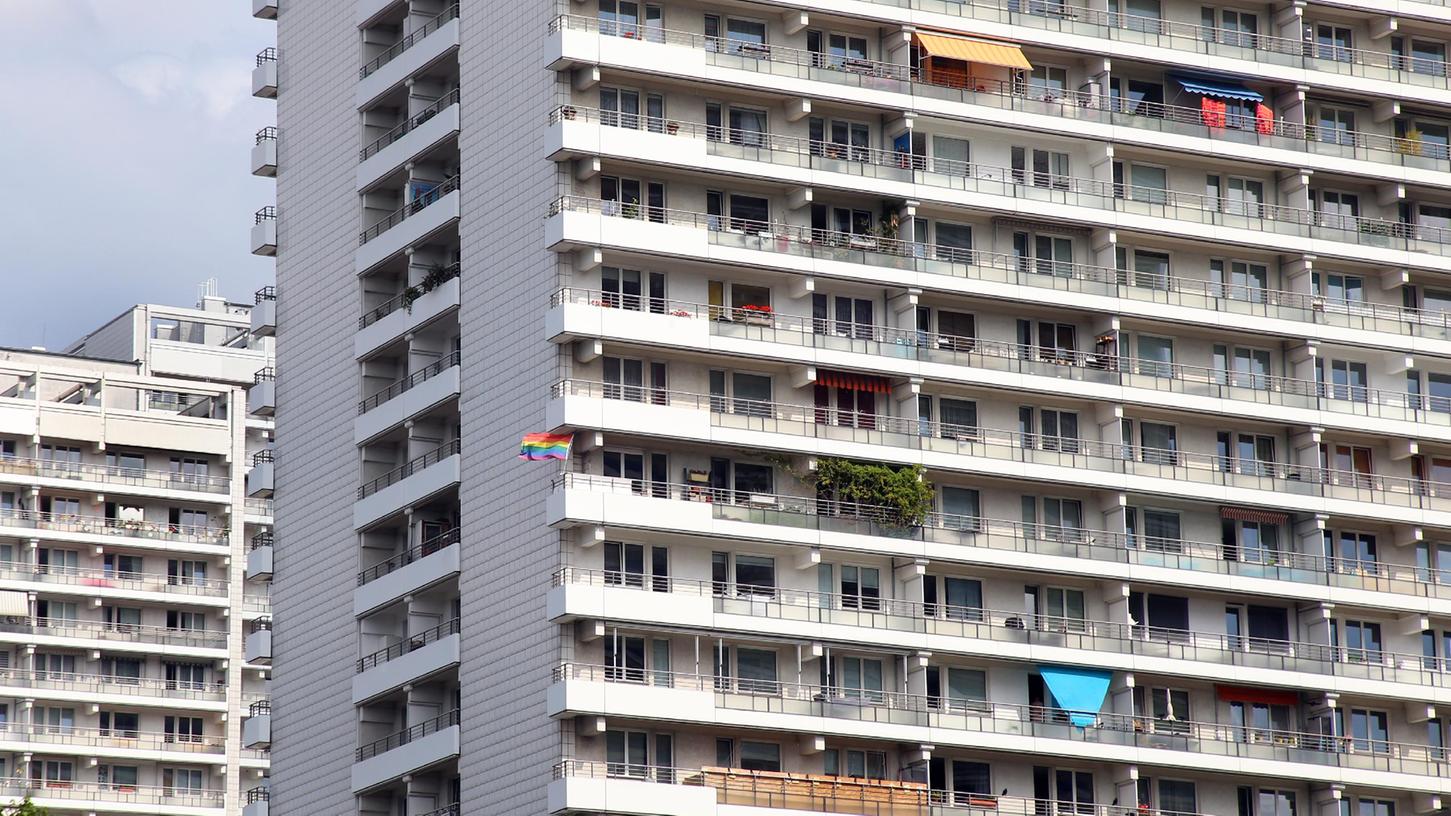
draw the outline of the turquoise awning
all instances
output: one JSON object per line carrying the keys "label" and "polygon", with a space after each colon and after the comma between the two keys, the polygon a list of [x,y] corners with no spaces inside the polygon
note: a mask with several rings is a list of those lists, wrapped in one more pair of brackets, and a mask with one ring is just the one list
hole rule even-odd
{"label": "turquoise awning", "polygon": [[1070,721],[1073,725],[1084,727],[1093,725],[1106,697],[1112,675],[1112,671],[1082,668],[1039,666],[1039,673],[1059,707],[1070,712]]}
{"label": "turquoise awning", "polygon": [[1186,91],[1202,95],[1222,98],[1255,101],[1263,101],[1262,95],[1232,80],[1192,75],[1170,75]]}

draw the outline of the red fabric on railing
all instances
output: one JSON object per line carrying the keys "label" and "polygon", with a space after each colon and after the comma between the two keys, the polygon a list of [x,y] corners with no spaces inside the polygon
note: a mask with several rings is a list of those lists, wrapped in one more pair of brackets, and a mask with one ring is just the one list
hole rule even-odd
{"label": "red fabric on railing", "polygon": [[1227,118],[1227,107],[1225,102],[1206,96],[1201,98],[1201,116],[1204,124],[1209,127],[1225,127]]}
{"label": "red fabric on railing", "polygon": [[1230,702],[1236,702],[1259,703],[1269,705],[1277,705],[1296,706],[1299,702],[1299,696],[1297,692],[1270,689],[1216,685],[1216,692],[1219,700]]}
{"label": "red fabric on railing", "polygon": [[842,388],[858,391],[867,391],[875,393],[888,393],[891,389],[889,382],[884,378],[873,376],[831,371],[818,371],[816,382],[818,386]]}
{"label": "red fabric on railing", "polygon": [[1289,520],[1288,514],[1280,512],[1245,508],[1222,506],[1220,510],[1222,518],[1233,520],[1282,525],[1287,524]]}
{"label": "red fabric on railing", "polygon": [[1256,106],[1255,118],[1256,116],[1256,129],[1259,134],[1266,135],[1272,134],[1274,130],[1274,117],[1273,110],[1268,106],[1259,102]]}

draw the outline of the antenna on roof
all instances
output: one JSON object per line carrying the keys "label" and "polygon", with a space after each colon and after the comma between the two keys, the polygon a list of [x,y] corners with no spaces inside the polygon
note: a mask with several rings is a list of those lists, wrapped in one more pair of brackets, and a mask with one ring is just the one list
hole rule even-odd
{"label": "antenna on roof", "polygon": [[207,298],[212,298],[217,297],[218,289],[218,278],[212,277],[197,285],[197,308],[202,308]]}

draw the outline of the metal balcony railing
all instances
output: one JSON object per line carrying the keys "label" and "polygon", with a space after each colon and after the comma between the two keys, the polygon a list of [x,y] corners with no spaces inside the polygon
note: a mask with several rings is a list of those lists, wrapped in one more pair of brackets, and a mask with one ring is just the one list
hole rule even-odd
{"label": "metal balcony railing", "polygon": [[251,461],[254,466],[259,464],[268,463],[275,463],[276,459],[275,449],[268,448],[254,453]]}
{"label": "metal balcony railing", "polygon": [[460,440],[453,440],[392,470],[385,474],[360,486],[357,490],[357,499],[361,500],[375,493],[460,452]]}
{"label": "metal balcony railing", "polygon": [[1250,460],[1192,451],[989,428],[821,407],[745,399],[620,384],[564,380],[552,387],[553,397],[577,396],[628,401],[709,411],[714,425],[775,433],[959,453],[970,456],[1068,466],[1090,472],[1114,472],[1267,491],[1330,496],[1347,500],[1451,511],[1451,483],[1415,478],[1270,461]]}
{"label": "metal balcony railing", "polygon": [[250,704],[248,708],[248,717],[256,717],[271,714],[270,704],[270,700],[260,700]]}
{"label": "metal balcony railing", "polygon": [[254,293],[254,304],[260,304],[266,301],[275,301],[277,298],[277,291],[275,286],[269,285],[261,288]]}
{"label": "metal balcony railing", "polygon": [[1365,560],[1323,557],[1271,547],[1253,547],[1058,525],[1038,524],[951,513],[930,513],[918,527],[904,526],[890,508],[819,497],[749,492],[698,485],[626,479],[568,472],[553,479],[552,490],[579,490],[623,496],[706,503],[715,519],[911,540],[1113,563],[1127,563],[1245,577],[1451,599],[1451,571]]}
{"label": "metal balcony railing", "polygon": [[[772,313],[588,289],[561,289],[552,296],[551,305],[573,304],[643,312],[674,318],[709,320],[711,334],[866,354],[896,360],[906,357],[979,369],[1044,375],[1060,380],[1116,384],[1126,388],[1203,395],[1247,404],[1244,410],[1257,411],[1259,405],[1267,404],[1451,426],[1451,398],[1329,383],[1175,362],[1045,347],[824,318]],[[1159,397],[1145,394],[1138,400],[1157,405]],[[637,398],[649,402],[650,396],[642,392]],[[1435,313],[1450,319],[1451,313]]]}
{"label": "metal balcony railing", "polygon": [[[268,126],[256,131],[254,144],[259,145],[266,141],[276,141],[278,137],[278,129],[274,126]],[[274,287],[264,287],[267,289],[274,289]]]}
{"label": "metal balcony railing", "polygon": [[271,631],[273,627],[272,622],[270,617],[261,617],[246,623],[245,627],[248,634],[264,631]]}
{"label": "metal balcony railing", "polygon": [[625,208],[618,202],[564,195],[553,202],[547,214],[584,213],[637,218],[647,222],[708,230],[710,243],[762,252],[876,266],[896,270],[1000,282],[1322,324],[1343,326],[1412,336],[1451,337],[1451,313],[1439,310],[1420,310],[1192,278],[1141,273],[1131,270],[1020,257],[1010,254],[862,234],[853,234],[780,223],[751,222],[719,215],[652,207]]}
{"label": "metal balcony railing", "polygon": [[[1451,148],[1426,140],[1297,124],[1287,118],[1225,117],[1223,121],[1208,120],[1200,108],[1129,101],[1104,93],[1081,92],[1019,80],[964,76],[916,69],[897,63],[846,57],[770,44],[744,43],[692,33],[596,19],[581,15],[564,15],[551,22],[550,31],[575,30],[628,39],[677,45],[707,52],[716,63],[780,75],[958,100],[977,105],[1052,115],[1067,120],[1084,120],[1201,137],[1221,138],[1264,146],[1438,169],[1451,169]],[[1032,0],[1005,0],[1011,4],[1045,9],[1042,15],[990,8],[993,2],[949,5],[925,0],[913,0],[912,7],[930,4],[932,11],[954,14],[983,14],[1019,24],[1054,19],[1052,8],[1071,8]],[[1367,60],[1384,62],[1386,67],[1372,70],[1402,70],[1404,74],[1382,77],[1394,81],[1431,78],[1433,85],[1447,85],[1446,71],[1439,61],[1366,52]],[[1239,43],[1280,41],[1276,38],[1219,29],[1206,29],[1218,43],[1199,39],[1198,44],[1226,46],[1238,56],[1275,55],[1274,51],[1239,48]],[[1307,66],[1343,68],[1371,64],[1343,59],[1326,59],[1317,54],[1348,56],[1355,50],[1300,42]],[[1083,33],[1070,14],[1057,18],[1066,30]],[[1086,11],[1123,20],[1148,20],[1099,10]],[[1141,39],[1139,31],[1122,39]],[[1293,65],[1299,57],[1279,60]],[[1190,25],[1167,21],[1168,26]]]}
{"label": "metal balcony railing", "polygon": [[264,382],[274,382],[276,379],[276,369],[268,367],[260,370],[254,374],[254,384],[258,384]]}
{"label": "metal balcony railing", "polygon": [[361,401],[358,406],[358,414],[363,414],[384,403],[395,398],[444,371],[459,365],[460,359],[460,352],[456,350],[441,357],[433,363],[398,380]]}
{"label": "metal balcony railing", "polygon": [[1161,627],[885,598],[654,576],[635,573],[565,567],[554,573],[552,585],[617,588],[711,598],[717,613],[957,637],[1000,643],[1038,644],[1076,649],[1093,665],[1093,652],[1165,657],[1188,661],[1380,680],[1436,687],[1451,686],[1451,659],[1367,648],[1350,648],[1310,642],[1238,636]]}
{"label": "metal balcony railing", "polygon": [[986,699],[959,699],[873,689],[850,689],[842,687],[570,663],[562,663],[553,670],[553,682],[574,681],[627,684],[713,693],[717,708],[802,715],[957,731],[1008,734],[1081,743],[1086,737],[1102,744],[1186,751],[1220,756],[1245,757],[1444,777],[1451,760],[1446,749],[1428,745],[1296,731],[1103,712],[1093,714],[1092,725],[1071,724],[1069,710]]}
{"label": "metal balcony railing", "polygon": [[48,617],[36,617],[29,621],[0,623],[0,631],[24,632],[39,635],[87,639],[155,643],[203,648],[223,648],[226,644],[227,632],[223,630],[161,626],[146,624],[116,623],[70,618]]}
{"label": "metal balcony railing", "polygon": [[228,588],[227,580],[184,575],[154,572],[136,572],[103,567],[71,567],[33,563],[26,561],[0,561],[0,576],[15,580],[89,587],[102,587],[140,591],[151,591],[193,595],[226,596]]}
{"label": "metal balcony railing", "polygon": [[272,499],[268,498],[247,498],[244,505],[245,511],[249,514],[269,517],[274,515],[274,503]]}
{"label": "metal balcony railing", "polygon": [[403,37],[395,44],[361,67],[359,71],[359,79],[365,78],[410,48],[428,35],[459,16],[459,4],[455,3],[433,18]]}
{"label": "metal balcony railing", "polygon": [[0,456],[0,473],[82,481],[95,481],[117,486],[161,488],[223,494],[230,489],[229,477],[200,474],[48,459],[10,456]]}
{"label": "metal balcony railing", "polygon": [[136,538],[206,544],[223,544],[228,534],[228,529],[190,525],[124,520],[96,516],[64,513],[49,513],[22,509],[0,508],[0,526],[9,526],[101,535],[112,535]]}
{"label": "metal balcony railing", "polygon": [[270,532],[263,532],[255,534],[251,539],[250,542],[249,550],[254,550],[266,547],[270,547],[274,546],[274,533]]}
{"label": "metal balcony railing", "polygon": [[[401,308],[405,308],[410,302],[408,293],[401,293],[366,313],[359,319],[358,330],[366,328]],[[456,262],[443,268],[440,284],[458,277],[461,269],[461,264]]]}
{"label": "metal balcony railing", "polygon": [[361,673],[387,662],[394,660],[444,638],[460,632],[460,619],[454,618],[439,625],[415,634],[390,646],[360,658],[355,665],[355,673]]}
{"label": "metal balcony railing", "polygon": [[260,802],[270,802],[270,787],[264,786],[257,786],[246,791],[246,803],[249,804]]}
{"label": "metal balcony railing", "polygon": [[456,543],[460,542],[460,529],[454,528],[430,538],[404,552],[359,572],[357,585],[361,586]]}
{"label": "metal balcony railing", "polygon": [[359,160],[364,161],[400,139],[434,117],[441,111],[460,101],[460,90],[455,88],[387,132],[360,151]]}
{"label": "metal balcony railing", "polygon": [[31,671],[12,669],[0,671],[0,676],[9,686],[111,694],[120,694],[141,697],[164,697],[203,700],[225,700],[226,690],[225,680],[206,682],[179,681],[154,678],[44,671]]}
{"label": "metal balcony railing", "polygon": [[394,749],[411,743],[429,735],[459,724],[459,711],[455,709],[444,714],[378,740],[360,746],[355,753],[355,761],[360,762]]}
{"label": "metal balcony railing", "polygon": [[270,62],[276,62],[278,58],[278,52],[276,47],[266,47],[256,55],[256,66],[260,67]]}
{"label": "metal balcony railing", "polygon": [[277,216],[277,208],[273,205],[268,205],[258,210],[254,215],[254,224],[261,224],[267,221],[276,220]]}
{"label": "metal balcony railing", "polygon": [[563,105],[551,114],[553,119],[589,117],[608,126],[656,130],[668,135],[701,138],[766,165],[806,166],[852,174],[1028,200],[1052,202],[1114,212],[1143,212],[1177,220],[1254,228],[1288,234],[1305,234],[1358,244],[1389,238],[1443,245],[1451,242],[1451,228],[1326,212],[1221,195],[1213,195],[1016,168],[995,166],[753,131],[743,131]]}
{"label": "metal balcony railing", "polygon": [[460,177],[456,175],[442,182],[426,192],[417,194],[407,203],[361,232],[359,236],[359,245],[364,244],[430,206],[449,194],[460,189]]}

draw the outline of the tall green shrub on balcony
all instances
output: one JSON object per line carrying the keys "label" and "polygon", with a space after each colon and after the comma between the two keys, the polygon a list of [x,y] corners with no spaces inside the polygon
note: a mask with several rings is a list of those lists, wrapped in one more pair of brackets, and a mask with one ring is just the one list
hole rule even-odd
{"label": "tall green shrub on balcony", "polygon": [[924,480],[924,469],[919,465],[892,467],[881,464],[861,463],[839,458],[823,458],[818,460],[813,480],[820,494],[831,499],[884,508],[888,516],[884,521],[907,527],[919,527],[924,524],[933,507],[933,488]]}

